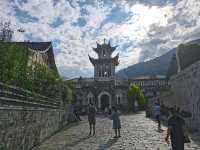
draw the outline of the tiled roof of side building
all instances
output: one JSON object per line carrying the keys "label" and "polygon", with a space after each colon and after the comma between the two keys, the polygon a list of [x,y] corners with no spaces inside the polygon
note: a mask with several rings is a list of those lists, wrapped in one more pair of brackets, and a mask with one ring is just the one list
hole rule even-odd
{"label": "tiled roof of side building", "polygon": [[49,67],[58,73],[57,67],[56,67],[54,55],[53,51],[52,42],[25,42],[25,45],[26,43],[28,47],[35,50],[44,51],[48,48],[49,48],[48,52],[46,53],[48,53],[48,57]]}
{"label": "tiled roof of side building", "polygon": [[27,47],[36,51],[41,51],[41,52],[46,50],[48,49],[47,53],[48,57],[48,64],[49,62],[48,66],[52,69],[58,74],[58,72],[55,61],[53,49],[52,44],[52,42],[31,42],[27,41],[27,42],[8,42],[12,44],[13,43],[13,44],[18,43],[25,44]]}
{"label": "tiled roof of side building", "polygon": [[51,42],[23,42],[30,48],[36,50],[43,51],[48,48],[51,44]]}

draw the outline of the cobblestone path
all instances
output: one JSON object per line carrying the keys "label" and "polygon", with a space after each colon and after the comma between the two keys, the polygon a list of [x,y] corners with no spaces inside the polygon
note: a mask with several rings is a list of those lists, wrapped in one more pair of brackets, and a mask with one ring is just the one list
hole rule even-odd
{"label": "cobblestone path", "polygon": [[[105,117],[98,117],[96,127],[97,135],[89,137],[88,134],[88,125],[86,117],[79,123],[71,127],[64,129],[43,143],[37,150],[170,150],[170,147],[164,142],[164,138],[166,133],[166,128],[162,127],[164,131],[162,132],[157,132],[156,129],[157,127],[155,122],[145,117],[144,113],[133,115],[127,115],[121,116],[122,128],[122,132],[121,130],[122,138],[113,139],[114,134],[112,128],[112,121]],[[200,150],[200,145],[192,141],[190,144],[186,145],[186,150]]]}

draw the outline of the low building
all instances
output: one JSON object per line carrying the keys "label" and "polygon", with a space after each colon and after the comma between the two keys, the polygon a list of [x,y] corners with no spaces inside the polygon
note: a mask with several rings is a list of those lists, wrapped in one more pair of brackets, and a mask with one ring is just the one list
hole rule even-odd
{"label": "low building", "polygon": [[151,98],[155,97],[160,94],[161,91],[165,90],[170,88],[167,78],[164,76],[160,76],[159,75],[152,77],[147,76],[143,77],[145,76],[138,78],[128,80],[133,83],[139,87],[140,87],[140,88],[143,92],[146,98]]}

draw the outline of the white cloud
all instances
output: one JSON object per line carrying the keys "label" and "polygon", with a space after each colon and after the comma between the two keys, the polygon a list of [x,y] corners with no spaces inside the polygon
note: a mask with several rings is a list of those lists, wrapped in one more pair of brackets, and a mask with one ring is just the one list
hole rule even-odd
{"label": "white cloud", "polygon": [[[113,1],[113,3],[107,4],[100,0],[91,1],[91,3],[86,3],[80,7],[77,0],[72,0],[71,2],[64,0],[55,1],[51,0],[29,0],[23,3],[16,0],[13,2],[6,0],[0,0],[0,20],[10,20],[15,31],[20,27],[25,29],[26,33],[24,34],[17,32],[15,32],[14,40],[22,41],[27,40],[25,34],[31,34],[32,34],[33,39],[40,39],[44,41],[52,41],[59,40],[59,44],[56,49],[60,48],[60,51],[55,56],[57,66],[62,69],[60,72],[66,75],[70,68],[74,68],[73,72],[70,76],[75,75],[76,70],[78,77],[82,72],[84,75],[92,70],[92,65],[89,61],[88,54],[96,58],[96,53],[92,50],[92,47],[96,47],[96,41],[102,42],[104,38],[111,39],[112,45],[119,45],[113,56],[118,52],[120,52],[120,64],[117,69],[120,69],[136,63],[139,61],[143,61],[160,55],[182,42],[197,38],[200,36],[200,1],[192,0],[189,1],[185,0],[179,1],[174,5],[165,3],[161,5],[148,5],[148,3],[132,3],[128,1]],[[111,14],[112,9],[117,6],[125,12],[129,14],[129,19],[119,23],[108,22],[104,22],[107,17]],[[30,16],[38,19],[38,21],[24,23],[20,21],[19,16],[15,16],[15,9],[12,7],[16,7]],[[73,26],[73,23],[78,21],[79,18],[85,19],[86,23],[84,26]],[[55,28],[51,25],[59,16],[63,23]],[[84,14],[80,13],[83,8],[87,12]]]}
{"label": "white cloud", "polygon": [[95,28],[99,28],[101,24],[106,17],[110,12],[111,8],[103,7],[97,2],[96,5],[87,5],[84,7],[83,8],[87,10],[88,14],[89,15],[85,16],[85,18],[87,21],[87,26],[90,27]]}

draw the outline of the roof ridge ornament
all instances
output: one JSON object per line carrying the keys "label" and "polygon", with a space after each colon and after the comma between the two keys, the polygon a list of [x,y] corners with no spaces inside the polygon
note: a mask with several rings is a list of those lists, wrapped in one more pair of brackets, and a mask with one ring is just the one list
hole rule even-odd
{"label": "roof ridge ornament", "polygon": [[28,46],[28,50],[34,53],[38,53],[43,54],[47,52],[51,47],[51,43],[45,50],[41,51],[38,49],[33,49],[29,47]]}
{"label": "roof ridge ornament", "polygon": [[100,45],[96,40],[97,48],[96,48],[97,50],[100,46]]}

